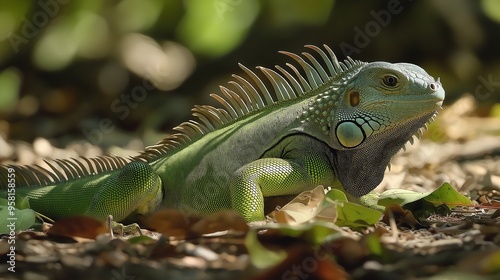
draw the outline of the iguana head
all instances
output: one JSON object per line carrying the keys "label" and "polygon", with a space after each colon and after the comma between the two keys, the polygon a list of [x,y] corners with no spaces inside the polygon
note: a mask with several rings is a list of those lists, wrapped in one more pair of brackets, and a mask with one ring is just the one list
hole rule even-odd
{"label": "iguana head", "polygon": [[[441,107],[445,93],[441,83],[430,76],[421,68],[413,64],[403,63],[394,64],[383,62],[368,63],[360,69],[358,73],[350,78],[342,89],[342,93],[338,96],[337,107],[331,111],[327,120],[331,142],[331,146],[337,149],[369,148],[379,142],[379,137],[387,137],[387,141],[391,140],[390,134],[394,136],[401,134],[401,130],[408,130],[406,134],[411,135],[429,119]],[[412,123],[418,126],[416,129]]]}
{"label": "iguana head", "polygon": [[[336,152],[336,161],[337,175],[347,191],[353,195],[358,196],[366,194],[378,185],[383,177],[384,171],[392,156],[427,122],[436,115],[445,97],[445,92],[439,80],[435,80],[420,67],[409,63],[401,63],[393,64],[385,62],[375,62],[361,65],[345,72],[341,83],[330,86],[331,92],[324,92],[323,99],[328,96],[334,101],[322,129],[329,137],[328,143]],[[320,106],[316,100],[314,107]]]}

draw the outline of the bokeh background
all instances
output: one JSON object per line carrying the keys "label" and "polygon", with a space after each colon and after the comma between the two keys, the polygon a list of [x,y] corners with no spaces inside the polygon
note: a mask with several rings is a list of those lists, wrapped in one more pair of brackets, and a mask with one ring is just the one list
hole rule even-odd
{"label": "bokeh background", "polygon": [[196,104],[217,104],[208,94],[218,91],[218,84],[226,85],[232,73],[242,74],[236,63],[242,63],[248,67],[282,65],[292,60],[276,52],[282,50],[300,53],[306,44],[328,44],[341,59],[347,55],[366,61],[410,62],[420,65],[435,77],[440,77],[447,92],[446,106],[468,93],[478,105],[473,113],[482,116],[500,116],[500,0],[420,0],[346,1],[336,0],[142,0],[62,0],[16,1],[0,0],[0,143],[0,159],[11,156],[5,147],[13,140],[31,143],[38,138],[49,139],[52,144],[63,147],[73,141],[81,141],[105,147],[111,145],[140,147],[158,142],[174,126],[190,118],[190,108]]}

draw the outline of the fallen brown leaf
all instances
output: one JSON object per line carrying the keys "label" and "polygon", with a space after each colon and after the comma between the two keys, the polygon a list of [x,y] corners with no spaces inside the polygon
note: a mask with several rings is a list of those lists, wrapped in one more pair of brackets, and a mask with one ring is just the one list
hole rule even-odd
{"label": "fallen brown leaf", "polygon": [[204,217],[193,225],[192,224],[191,231],[197,234],[204,234],[211,233],[224,230],[232,230],[240,232],[247,232],[249,228],[245,220],[236,211],[223,211],[209,215]]}
{"label": "fallen brown leaf", "polygon": [[191,226],[197,222],[202,218],[196,215],[190,214],[186,214],[185,212],[175,209],[165,209],[156,212],[150,217],[147,220],[147,226],[165,235],[175,237],[186,237],[190,231]]}
{"label": "fallen brown leaf", "polygon": [[64,218],[55,222],[53,226],[49,229],[47,233],[49,236],[53,236],[66,237],[71,238],[77,241],[80,241],[79,238],[91,239],[95,239],[99,234],[107,233],[107,226],[103,223],[93,218],[85,216],[73,216],[71,217]]}
{"label": "fallen brown leaf", "polygon": [[313,189],[301,193],[294,198],[284,206],[270,213],[268,216],[279,223],[292,224],[299,224],[313,219],[320,220],[325,220],[331,222],[335,222],[338,214],[336,209],[336,205],[333,204],[329,205],[324,204],[325,192],[324,187],[320,185]]}

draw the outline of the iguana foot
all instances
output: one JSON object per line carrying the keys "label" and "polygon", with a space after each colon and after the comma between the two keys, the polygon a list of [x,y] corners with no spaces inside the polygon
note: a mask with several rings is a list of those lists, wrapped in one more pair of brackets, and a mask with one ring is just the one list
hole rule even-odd
{"label": "iguana foot", "polygon": [[142,231],[140,227],[137,223],[127,224],[129,225],[124,225],[121,223],[115,222],[112,215],[109,215],[107,219],[108,231],[111,237],[114,238],[114,235],[115,231],[118,235],[118,236],[122,237],[126,234],[127,235],[134,235],[138,233],[138,234],[142,236],[143,235]]}

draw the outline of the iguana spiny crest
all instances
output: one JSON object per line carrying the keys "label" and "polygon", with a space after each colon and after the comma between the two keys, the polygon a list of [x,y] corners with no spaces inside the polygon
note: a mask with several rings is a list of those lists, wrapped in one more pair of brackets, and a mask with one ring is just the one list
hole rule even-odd
{"label": "iguana spiny crest", "polygon": [[[250,77],[254,84],[242,77],[234,74],[231,76],[237,80],[228,82],[234,89],[232,90],[224,86],[220,86],[222,96],[217,94],[210,95],[223,105],[224,109],[214,107],[206,105],[196,106],[192,109],[194,115],[199,121],[192,120],[185,122],[174,128],[178,132],[162,140],[156,145],[148,147],[144,152],[134,159],[150,161],[173,152],[177,149],[189,144],[210,132],[260,111],[270,106],[274,106],[283,102],[307,98],[315,95],[322,89],[333,82],[341,81],[345,83],[358,72],[361,67],[368,63],[353,59],[349,57],[343,62],[339,62],[333,51],[326,44],[324,47],[327,53],[318,47],[313,45],[304,46],[313,50],[320,56],[325,67],[320,64],[313,55],[306,52],[302,53],[309,61],[304,60],[301,56],[285,51],[278,52],[293,58],[300,66],[305,76],[292,64],[286,64],[296,76],[276,64],[276,68],[280,73],[266,67],[257,67],[267,78],[272,87],[273,91],[269,90],[259,76],[243,65],[239,64],[240,68]],[[325,98],[331,98],[330,109],[335,109],[335,101],[338,95],[325,92]],[[320,103],[319,108],[328,108]],[[314,105],[311,104],[310,110],[315,110]],[[325,118],[318,120],[323,124]],[[324,96],[319,93],[318,98]],[[308,112],[303,112],[306,117]]]}

